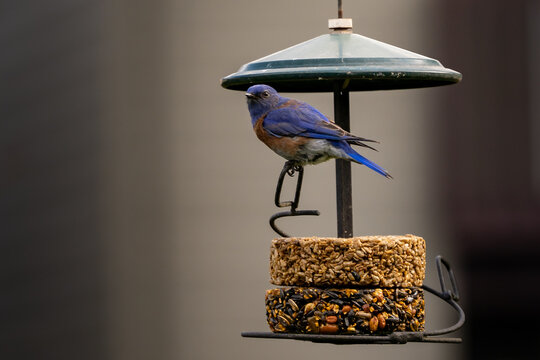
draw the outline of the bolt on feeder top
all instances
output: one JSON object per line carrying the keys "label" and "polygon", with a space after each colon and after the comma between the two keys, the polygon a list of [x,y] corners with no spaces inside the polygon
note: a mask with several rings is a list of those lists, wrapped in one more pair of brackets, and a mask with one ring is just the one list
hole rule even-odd
{"label": "bolt on feeder top", "polygon": [[267,84],[282,92],[333,92],[337,82],[342,82],[342,86],[350,91],[386,90],[441,86],[459,82],[462,76],[459,72],[446,68],[438,61],[367,37],[352,33],[352,19],[329,19],[330,34],[325,34],[243,65],[237,72],[227,76],[221,80],[221,85],[225,88],[233,90],[245,90],[255,84]]}

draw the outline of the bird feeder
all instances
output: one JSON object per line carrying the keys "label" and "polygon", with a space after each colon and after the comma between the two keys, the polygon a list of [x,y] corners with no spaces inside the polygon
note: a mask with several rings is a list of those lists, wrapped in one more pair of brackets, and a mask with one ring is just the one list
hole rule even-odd
{"label": "bird feeder", "polygon": [[[341,18],[329,20],[330,33],[322,35],[243,65],[238,71],[223,78],[220,83],[225,89],[245,91],[254,84],[268,84],[280,92],[332,92],[334,100],[334,122],[345,130],[350,132],[349,92],[354,91],[367,91],[418,88],[448,85],[459,82],[462,77],[460,73],[444,67],[439,61],[352,32],[352,19]],[[452,305],[459,313],[458,323],[450,328],[428,334],[394,333],[390,336],[356,336],[254,333],[243,333],[242,336],[257,337],[282,338],[337,343],[401,343],[412,341],[461,342],[459,338],[434,338],[425,335],[439,335],[454,331],[461,327],[464,321],[464,314],[457,303],[458,297],[453,274],[448,263],[438,257],[437,265],[441,282],[441,292],[424,287]],[[336,160],[337,234],[339,238],[349,238],[353,236],[352,212],[351,163],[344,160]],[[291,207],[290,211],[275,214],[270,221],[272,228],[282,236],[287,235],[275,225],[275,220],[283,216],[318,215],[317,210],[297,210],[303,173],[301,168],[295,170],[299,173],[294,201],[281,202],[280,198],[281,188],[285,174],[296,171],[285,166],[280,175],[276,191],[275,204],[280,207]],[[441,262],[445,266],[452,283],[452,289],[447,288],[444,283]],[[342,14],[341,7],[338,14]]]}

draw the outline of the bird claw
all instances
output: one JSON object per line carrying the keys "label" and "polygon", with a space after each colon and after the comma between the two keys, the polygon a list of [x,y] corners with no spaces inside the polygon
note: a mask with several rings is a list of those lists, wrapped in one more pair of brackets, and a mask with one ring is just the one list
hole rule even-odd
{"label": "bird claw", "polygon": [[294,167],[292,167],[287,170],[287,174],[291,177],[293,177],[296,171],[298,171],[298,169]]}
{"label": "bird claw", "polygon": [[297,163],[297,162],[293,160],[290,160],[285,163],[285,167],[288,169],[286,171],[289,176],[292,177],[294,176],[295,172],[297,172],[301,170],[302,166]]}

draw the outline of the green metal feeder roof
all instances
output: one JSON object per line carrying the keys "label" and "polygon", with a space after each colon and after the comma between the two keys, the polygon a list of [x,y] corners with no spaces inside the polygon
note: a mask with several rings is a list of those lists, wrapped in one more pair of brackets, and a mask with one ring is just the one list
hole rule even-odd
{"label": "green metal feeder roof", "polygon": [[285,92],[334,92],[337,83],[351,91],[384,90],[429,87],[453,84],[459,82],[463,75],[445,67],[438,61],[358,34],[338,32],[319,36],[244,65],[236,72],[222,79],[220,84],[225,88],[235,90],[245,90],[250,86],[256,84],[266,84]]}

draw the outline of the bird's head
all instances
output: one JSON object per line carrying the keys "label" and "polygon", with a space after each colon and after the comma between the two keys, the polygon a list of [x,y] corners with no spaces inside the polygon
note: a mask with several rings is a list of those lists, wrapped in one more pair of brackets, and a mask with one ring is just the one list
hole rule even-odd
{"label": "bird's head", "polygon": [[261,85],[255,85],[250,87],[245,94],[247,99],[248,107],[252,120],[256,120],[265,113],[274,108],[278,106],[281,98],[277,91],[268,85]]}

